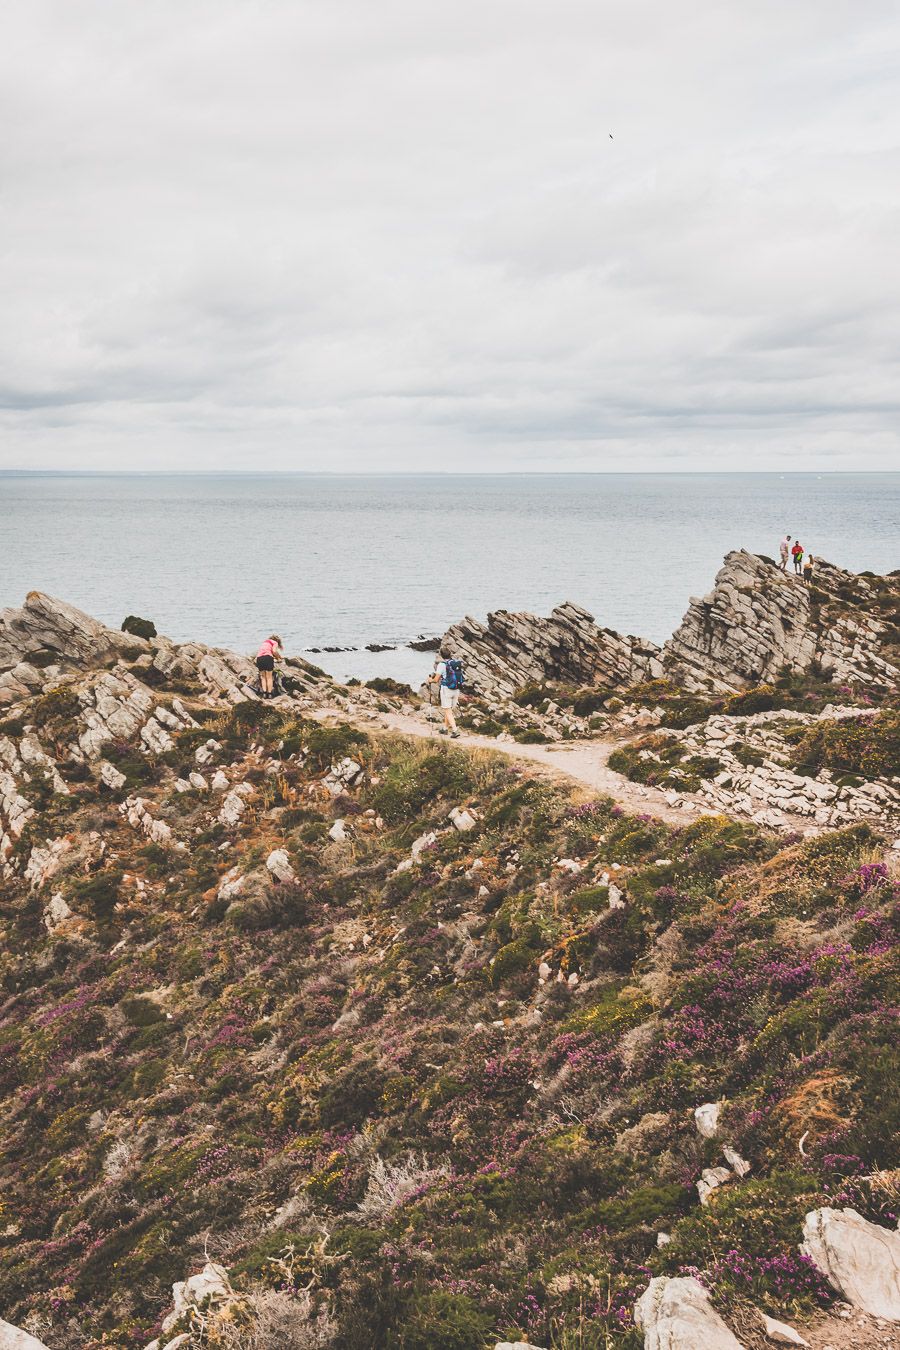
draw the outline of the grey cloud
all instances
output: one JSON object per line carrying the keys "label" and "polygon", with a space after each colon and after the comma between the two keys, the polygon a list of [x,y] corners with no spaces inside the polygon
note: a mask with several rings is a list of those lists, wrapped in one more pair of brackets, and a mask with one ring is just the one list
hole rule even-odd
{"label": "grey cloud", "polygon": [[895,94],[900,23],[894,5],[830,0],[674,7],[655,0],[459,3],[261,0],[160,0],[152,6],[123,6],[112,0],[12,0],[0,56],[0,233],[4,313],[0,331],[0,466],[356,468],[683,467],[770,466],[790,452],[793,466],[888,467],[896,461],[900,116]]}

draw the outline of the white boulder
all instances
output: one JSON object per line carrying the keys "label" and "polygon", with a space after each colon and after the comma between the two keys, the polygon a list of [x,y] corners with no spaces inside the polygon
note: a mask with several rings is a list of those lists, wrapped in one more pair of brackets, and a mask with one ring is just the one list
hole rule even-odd
{"label": "white boulder", "polygon": [[109,763],[109,760],[104,760],[100,767],[100,780],[115,792],[119,791],[119,788],[125,786],[125,775],[118,770],[115,764]]}
{"label": "white boulder", "polygon": [[56,892],[52,896],[44,910],[42,918],[45,926],[50,933],[54,932],[57,927],[73,916],[73,912],[60,892]]}
{"label": "white boulder", "polygon": [[26,1332],[0,1319],[0,1350],[48,1350],[45,1344]]}
{"label": "white boulder", "polygon": [[449,818],[456,830],[460,832],[468,832],[475,828],[477,822],[475,817],[472,812],[464,808],[454,807],[449,814]]}
{"label": "white boulder", "polygon": [[804,1240],[799,1250],[814,1261],[836,1291],[850,1303],[870,1315],[900,1322],[900,1234],[870,1222],[852,1209],[821,1208],[807,1213],[804,1223]]}
{"label": "white boulder", "polygon": [[728,1181],[734,1175],[729,1168],[722,1167],[704,1169],[696,1185],[701,1205],[706,1206],[712,1191]]}
{"label": "white boulder", "polygon": [[207,1301],[210,1306],[233,1298],[233,1293],[226,1270],[221,1266],[212,1262],[207,1262],[202,1271],[189,1277],[186,1281],[173,1284],[173,1310],[161,1323],[163,1332],[171,1330],[182,1316],[192,1307],[196,1307]]}
{"label": "white boulder", "polygon": [[328,832],[329,837],[335,842],[345,842],[348,838],[344,820],[338,817],[333,823]]}
{"label": "white boulder", "polygon": [[694,1115],[697,1131],[704,1138],[713,1139],[717,1132],[720,1112],[721,1108],[719,1103],[707,1103],[695,1108]]}
{"label": "white boulder", "polygon": [[635,1322],[644,1332],[644,1350],[743,1350],[741,1344],[711,1306],[708,1293],[694,1277],[671,1278],[663,1276],[652,1279],[635,1307]]}
{"label": "white boulder", "polygon": [[275,879],[281,882],[291,882],[297,879],[286,850],[282,848],[272,852],[267,859],[266,867]]}
{"label": "white boulder", "polygon": [[723,1155],[726,1161],[737,1175],[742,1178],[750,1172],[751,1168],[751,1164],[741,1157],[731,1145],[724,1145],[722,1151]]}
{"label": "white boulder", "polygon": [[434,832],[429,832],[417,838],[410,847],[410,856],[413,861],[418,861],[422,852],[426,849],[430,848],[437,842],[437,834]]}
{"label": "white boulder", "polygon": [[795,1329],[788,1324],[769,1316],[758,1309],[765,1333],[767,1338],[778,1344],[802,1347],[809,1347],[809,1342],[802,1337]]}
{"label": "white boulder", "polygon": [[241,782],[236,785],[224,797],[218,817],[219,823],[230,827],[237,824],[246,809],[245,797],[252,795],[253,789],[249,783]]}

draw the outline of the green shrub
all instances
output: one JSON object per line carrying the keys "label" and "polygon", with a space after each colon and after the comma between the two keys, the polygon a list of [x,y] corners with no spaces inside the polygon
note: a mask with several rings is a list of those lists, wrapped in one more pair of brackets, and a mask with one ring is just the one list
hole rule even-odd
{"label": "green shrub", "polygon": [[887,710],[867,716],[822,721],[809,727],[794,753],[793,764],[801,773],[815,774],[823,767],[839,774],[860,774],[866,777],[887,777],[900,774],[900,711]]}
{"label": "green shrub", "polygon": [[121,1001],[120,1007],[129,1025],[136,1027],[147,1027],[165,1020],[165,1014],[153,1000],[143,995],[130,995]]}
{"label": "green shrub", "polygon": [[152,621],[129,614],[122,623],[121,631],[149,640],[157,637],[157,630],[155,625]]}
{"label": "green shrub", "polygon": [[385,1075],[371,1061],[360,1061],[336,1076],[323,1090],[319,1099],[319,1118],[324,1128],[359,1126],[374,1113],[384,1091]]}
{"label": "green shrub", "polygon": [[120,896],[120,890],[124,875],[123,870],[114,869],[83,879],[77,880],[73,885],[70,896],[75,910],[85,909],[94,920],[100,923],[108,922],[112,917]]}
{"label": "green shrub", "polygon": [[314,724],[305,732],[305,745],[311,766],[324,772],[334,763],[352,754],[368,744],[368,738],[365,733],[347,724],[339,724],[333,727]]}
{"label": "green shrub", "polygon": [[416,746],[394,757],[373,795],[374,806],[387,823],[394,824],[417,818],[424,809],[440,797],[461,797],[471,791],[472,784],[470,761],[464,753],[448,747],[423,753]]}
{"label": "green shrub", "polygon": [[35,700],[31,706],[29,721],[39,730],[51,729],[61,731],[78,718],[82,707],[74,690],[67,686],[59,686],[45,693]]}
{"label": "green shrub", "polygon": [[409,697],[414,694],[410,684],[399,682],[389,677],[376,677],[366,682],[365,687],[377,693],[396,696]]}
{"label": "green shrub", "polygon": [[493,1320],[467,1295],[434,1291],[413,1296],[403,1309],[401,1327],[393,1333],[387,1343],[391,1350],[481,1350],[487,1344]]}

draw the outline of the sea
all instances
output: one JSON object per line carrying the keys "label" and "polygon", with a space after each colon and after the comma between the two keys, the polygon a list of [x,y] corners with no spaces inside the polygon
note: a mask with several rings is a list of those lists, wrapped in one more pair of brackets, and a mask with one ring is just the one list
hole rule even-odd
{"label": "sea", "polygon": [[815,555],[850,569],[885,572],[900,568],[900,473],[758,473],[410,475],[70,473],[0,472],[0,606],[19,606],[31,588],[63,598],[117,628],[128,613],[152,619],[161,633],[252,653],[270,631],[282,634],[288,652],[303,654],[341,680],[385,675],[416,683],[429,672],[434,657],[408,648],[409,640],[438,635],[466,614],[482,619],[499,608],[545,613],[569,599],[588,609],[602,625],[662,642],[679,623],[690,596],[708,593],[726,551],[742,548],[774,557],[786,531]]}

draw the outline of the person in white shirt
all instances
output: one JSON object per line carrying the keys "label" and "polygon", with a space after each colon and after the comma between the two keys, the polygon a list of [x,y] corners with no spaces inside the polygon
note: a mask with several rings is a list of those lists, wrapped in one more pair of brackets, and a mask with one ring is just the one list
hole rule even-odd
{"label": "person in white shirt", "polygon": [[443,713],[445,725],[442,732],[456,739],[460,736],[455,717],[455,710],[458,705],[463,681],[462,664],[454,658],[452,650],[446,647],[441,647],[440,660],[436,662],[430,682],[440,684],[440,703]]}
{"label": "person in white shirt", "polygon": [[787,534],[782,540],[780,544],[780,556],[779,569],[786,573],[790,551],[791,536]]}

